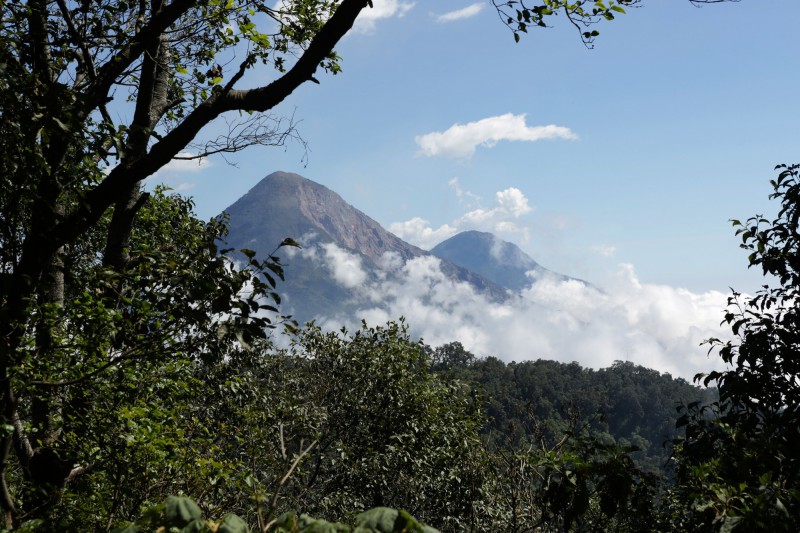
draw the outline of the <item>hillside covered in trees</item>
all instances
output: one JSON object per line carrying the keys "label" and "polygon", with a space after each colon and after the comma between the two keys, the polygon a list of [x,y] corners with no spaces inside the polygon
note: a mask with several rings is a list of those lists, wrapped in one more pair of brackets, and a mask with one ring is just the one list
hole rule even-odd
{"label": "hillside covered in trees", "polygon": [[429,350],[434,369],[444,377],[473,384],[485,396],[485,410],[488,420],[482,431],[495,445],[503,446],[515,439],[532,439],[554,445],[566,432],[578,429],[590,433],[602,441],[636,449],[631,456],[645,470],[671,475],[672,442],[682,434],[675,425],[679,408],[695,402],[709,404],[716,400],[716,390],[702,389],[681,379],[626,362],[617,362],[610,368],[595,370],[582,367],[576,363],[568,364],[543,360],[505,363],[494,357],[478,358],[464,349],[458,341]]}

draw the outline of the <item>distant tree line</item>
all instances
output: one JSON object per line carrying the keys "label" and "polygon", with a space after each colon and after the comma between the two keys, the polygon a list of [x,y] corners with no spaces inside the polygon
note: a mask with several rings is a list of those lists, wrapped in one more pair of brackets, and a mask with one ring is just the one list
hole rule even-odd
{"label": "distant tree line", "polygon": [[706,406],[716,400],[716,390],[696,387],[685,380],[628,362],[617,361],[609,368],[597,370],[582,367],[576,363],[566,363],[544,360],[505,363],[494,357],[477,358],[456,341],[428,351],[432,361],[432,369],[447,379],[454,379],[473,384],[485,395],[485,408],[488,421],[481,433],[494,442],[504,442],[512,431],[519,438],[532,438],[552,445],[559,440],[568,429],[576,424],[603,441],[636,448],[632,455],[637,464],[646,470],[668,476],[672,475],[672,442],[684,433],[675,426],[678,408],[697,402]]}

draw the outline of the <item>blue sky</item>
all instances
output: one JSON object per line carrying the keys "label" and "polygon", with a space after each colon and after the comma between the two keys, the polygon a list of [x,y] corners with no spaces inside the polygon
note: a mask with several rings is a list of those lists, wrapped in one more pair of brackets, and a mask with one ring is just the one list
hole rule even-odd
{"label": "blue sky", "polygon": [[[686,0],[645,0],[644,6],[601,26],[595,48],[589,51],[563,17],[554,18],[554,28],[534,29],[517,44],[498,18],[490,2],[482,0],[375,0],[375,8],[339,46],[343,70],[338,76],[319,75],[320,84],[305,84],[277,112],[294,116],[309,151],[296,142],[283,148],[255,148],[235,155],[235,169],[218,158],[188,169],[184,165],[162,171],[157,178],[195,197],[198,212],[204,219],[219,213],[268,174],[277,170],[293,171],[328,186],[359,209],[408,240],[426,247],[460,229],[485,229],[515,243],[548,268],[605,286],[624,268],[643,283],[700,293],[756,290],[762,279],[746,267],[746,254],[739,249],[728,220],[772,211],[768,197],[774,164],[800,162],[800,144],[796,22],[800,17],[798,0],[753,0],[695,7]],[[268,81],[268,72],[250,82]]]}
{"label": "blue sky", "polygon": [[[158,177],[196,197],[198,213],[206,219],[221,211],[268,173],[277,170],[294,171],[329,187],[386,227],[419,217],[436,230],[477,207],[492,208],[496,192],[516,187],[527,200],[532,211],[509,220],[528,232],[499,232],[549,268],[593,280],[622,262],[633,264],[642,279],[696,290],[738,288],[751,291],[760,280],[746,269],[745,256],[738,248],[727,220],[768,211],[769,178],[776,163],[797,161],[800,144],[797,57],[800,52],[794,32],[800,6],[796,0],[755,1],[694,7],[687,1],[652,1],[603,26],[594,50],[587,50],[565,20],[554,19],[554,28],[533,30],[516,45],[488,2],[441,0],[434,3],[376,0],[378,15],[388,15],[358,28],[339,46],[344,72],[336,76],[320,75],[321,85],[306,84],[278,112],[294,115],[309,149],[307,163],[299,143],[282,148],[254,148],[236,155],[237,169],[216,158],[194,173],[164,172]],[[419,136],[507,114],[522,116],[529,127],[553,125],[568,129],[577,138],[534,141],[498,141],[492,146],[477,146],[472,156],[425,156],[415,141]],[[446,22],[437,17],[472,6],[476,15]],[[452,182],[456,177],[462,193],[460,201]]]}

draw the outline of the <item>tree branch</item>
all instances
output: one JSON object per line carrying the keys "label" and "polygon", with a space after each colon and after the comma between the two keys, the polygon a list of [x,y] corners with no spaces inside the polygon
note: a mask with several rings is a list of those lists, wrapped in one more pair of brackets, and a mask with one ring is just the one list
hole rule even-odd
{"label": "tree branch", "polygon": [[152,15],[150,21],[144,25],[127,46],[104,64],[98,71],[95,83],[89,87],[84,96],[84,106],[80,114],[81,119],[89,115],[98,103],[105,102],[111,88],[119,77],[146,49],[151,43],[184,14],[197,4],[198,0],[175,0]]}
{"label": "tree branch", "polygon": [[41,0],[31,0],[29,4],[29,23],[30,37],[32,48],[31,53],[34,70],[38,75],[40,80],[48,87],[53,81],[52,66],[50,59],[50,46],[48,41],[47,24],[47,3]]}
{"label": "tree branch", "polygon": [[84,39],[81,38],[75,26],[67,6],[65,0],[56,0],[67,27],[68,32],[76,47],[80,50],[79,59],[79,64],[82,65],[88,75],[91,83],[96,80],[96,73],[92,56]]}
{"label": "tree branch", "polygon": [[[116,198],[132,185],[141,181],[153,174],[169,162],[192,141],[203,127],[224,112],[235,110],[248,110],[267,111],[280,103],[302,84],[310,80],[319,65],[329,56],[337,42],[350,30],[358,15],[367,5],[367,0],[343,0],[333,15],[312,40],[307,50],[293,67],[279,79],[264,87],[242,91],[232,90],[219,90],[196,108],[174,129],[153,146],[147,155],[137,160],[117,165],[99,185],[85,195],[81,208],[65,219],[52,233],[54,242],[68,242],[82,233],[88,225],[95,223]],[[163,11],[179,4],[185,4],[189,0],[177,0]]]}

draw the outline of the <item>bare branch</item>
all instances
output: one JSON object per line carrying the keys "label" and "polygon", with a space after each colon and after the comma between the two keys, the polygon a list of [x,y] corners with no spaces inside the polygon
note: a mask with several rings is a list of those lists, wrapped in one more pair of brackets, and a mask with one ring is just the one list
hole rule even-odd
{"label": "bare branch", "polygon": [[65,0],[56,0],[67,27],[68,32],[73,42],[80,50],[79,59],[79,63],[85,70],[89,77],[90,81],[94,82],[96,79],[96,73],[93,59],[86,43],[79,34],[75,26],[67,6]]}
{"label": "bare branch", "polygon": [[225,119],[227,132],[202,144],[193,143],[188,145],[192,149],[193,155],[177,155],[172,159],[181,160],[195,160],[218,154],[229,154],[239,152],[251,146],[284,146],[287,140],[297,141],[307,150],[307,145],[297,131],[293,116],[285,119],[259,113],[248,117],[243,120],[230,121]]}

